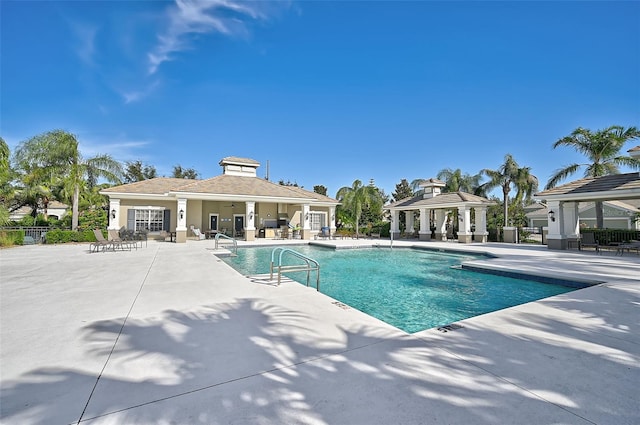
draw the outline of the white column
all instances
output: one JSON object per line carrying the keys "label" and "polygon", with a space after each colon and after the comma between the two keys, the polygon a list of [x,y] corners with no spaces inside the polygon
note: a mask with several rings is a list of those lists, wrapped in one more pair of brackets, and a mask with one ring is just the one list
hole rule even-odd
{"label": "white column", "polygon": [[302,207],[302,219],[303,223],[302,228],[304,230],[309,230],[311,229],[310,222],[310,215],[309,217],[310,209],[310,205],[305,203]]}
{"label": "white column", "polygon": [[246,202],[245,205],[246,206],[245,211],[246,216],[245,229],[247,231],[255,231],[255,202]]}
{"label": "white column", "polygon": [[425,208],[420,208],[420,227],[419,234],[423,235],[423,234],[427,235],[426,234],[430,235],[431,233],[430,228],[429,211]]}
{"label": "white column", "polygon": [[446,225],[447,214],[445,210],[441,209],[435,210],[436,224],[436,240],[446,240],[446,236],[447,232]]}
{"label": "white column", "polygon": [[336,228],[335,215],[335,207],[330,207],[329,210],[329,224],[331,234],[334,234]]}
{"label": "white column", "polygon": [[117,230],[121,227],[119,223],[120,223],[120,199],[110,199],[108,215],[109,213],[109,224],[108,229],[113,230]]}
{"label": "white column", "polygon": [[471,224],[470,211],[466,206],[458,207],[458,241],[461,243],[472,243],[472,233],[470,228]]}
{"label": "white column", "polygon": [[176,231],[186,231],[187,229],[186,225],[187,219],[187,199],[179,198],[177,201],[177,224]]}
{"label": "white column", "polygon": [[566,202],[562,204],[563,222],[562,221],[565,231],[566,235],[568,239],[579,239],[579,222],[578,224],[579,217],[578,202]]}
{"label": "white column", "polygon": [[405,211],[406,223],[406,230],[408,233],[412,233],[415,231],[414,226],[414,214],[413,210],[407,210],[409,211]]}
{"label": "white column", "polygon": [[547,244],[549,249],[566,249],[567,247],[566,235],[564,233],[564,226],[562,204],[560,201],[547,201],[548,223],[549,232],[547,236]]}
{"label": "white column", "polygon": [[395,210],[391,210],[391,231],[395,234],[399,233],[399,211]]}
{"label": "white column", "polygon": [[475,226],[476,224],[475,234],[476,236],[475,241],[486,242],[487,240],[488,233],[486,225],[487,225],[487,207],[475,207]]}

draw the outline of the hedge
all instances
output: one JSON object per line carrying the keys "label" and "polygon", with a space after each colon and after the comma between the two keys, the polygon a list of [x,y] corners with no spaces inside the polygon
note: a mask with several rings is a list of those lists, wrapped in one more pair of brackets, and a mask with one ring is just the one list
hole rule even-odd
{"label": "hedge", "polygon": [[24,242],[25,233],[24,230],[0,230],[0,246],[22,245]]}
{"label": "hedge", "polygon": [[69,243],[70,242],[95,242],[96,240],[94,233],[90,230],[84,230],[76,231],[68,230],[54,229],[47,232],[45,240],[45,244]]}

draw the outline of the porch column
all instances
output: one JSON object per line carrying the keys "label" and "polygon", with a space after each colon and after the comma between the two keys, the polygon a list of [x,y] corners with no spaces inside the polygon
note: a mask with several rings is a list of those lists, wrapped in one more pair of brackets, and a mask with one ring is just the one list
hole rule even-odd
{"label": "porch column", "polygon": [[176,238],[176,243],[185,243],[187,238],[187,229],[186,225],[187,219],[187,199],[183,198],[179,198],[177,201],[177,215]]}
{"label": "porch column", "polygon": [[334,207],[330,207],[329,210],[329,217],[328,224],[330,228],[330,233],[331,235],[335,234],[336,227],[335,218],[335,212],[336,208]]}
{"label": "porch column", "polygon": [[567,238],[567,248],[578,248],[578,241],[580,237],[579,224],[579,215],[578,202],[564,202],[562,205],[563,221],[564,231]]}
{"label": "porch column", "polygon": [[396,240],[399,236],[399,211],[397,210],[392,210],[391,213],[391,220],[390,231]]}
{"label": "porch column", "polygon": [[245,215],[246,219],[244,232],[246,241],[255,241],[255,229],[256,231],[255,224],[255,202],[245,202]]}
{"label": "porch column", "polygon": [[424,208],[420,208],[420,221],[419,240],[431,240],[430,215],[430,210]]}
{"label": "porch column", "polygon": [[436,241],[446,241],[447,235],[446,223],[447,215],[446,211],[442,209],[435,210],[436,225],[435,236]]}
{"label": "porch column", "polygon": [[471,243],[473,235],[470,228],[471,221],[470,216],[470,210],[466,206],[458,207],[459,226],[458,235],[458,243]]}
{"label": "porch column", "polygon": [[110,199],[109,208],[108,212],[109,222],[108,229],[113,230],[117,230],[121,227],[120,224],[120,199]]}
{"label": "porch column", "polygon": [[548,224],[549,232],[547,236],[547,245],[549,249],[567,249],[567,238],[564,232],[564,224],[562,208],[562,203],[559,201],[547,201],[548,213]]}
{"label": "porch column", "polygon": [[310,204],[304,204],[302,207],[302,215],[301,219],[302,223],[301,234],[301,240],[311,240],[310,212]]}
{"label": "porch column", "polygon": [[478,242],[487,243],[488,233],[486,226],[487,222],[487,207],[475,207],[475,240]]}

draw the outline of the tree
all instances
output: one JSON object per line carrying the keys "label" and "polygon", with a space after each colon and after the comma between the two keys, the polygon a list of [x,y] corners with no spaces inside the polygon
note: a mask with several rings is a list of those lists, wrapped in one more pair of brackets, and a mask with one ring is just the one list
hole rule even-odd
{"label": "tree", "polygon": [[280,180],[279,180],[278,184],[282,186],[286,186],[299,187],[299,186],[297,182],[292,182],[289,180],[286,181],[286,182],[282,179]]}
{"label": "tree", "polygon": [[481,170],[480,174],[489,177],[489,182],[483,184],[481,188],[487,192],[495,188],[501,188],[503,196],[504,220],[504,226],[508,226],[509,211],[508,207],[509,199],[509,194],[512,188],[512,185],[516,187],[519,195],[527,194],[531,189],[531,194],[537,187],[537,178],[530,174],[530,167],[521,168],[510,153],[505,156],[505,161],[497,170],[485,169]]}
{"label": "tree", "polygon": [[[640,131],[635,127],[626,128],[615,125],[594,132],[583,128],[578,128],[569,135],[560,139],[554,143],[553,148],[564,146],[572,147],[587,157],[588,162],[580,164],[574,163],[556,171],[546,184],[545,189],[550,189],[554,187],[561,181],[578,171],[581,167],[585,167],[584,178],[590,178],[599,177],[607,175],[618,174],[620,166],[626,166],[635,169],[640,169],[640,160],[629,156],[620,155],[620,151],[626,142],[640,137]],[[596,228],[603,228],[603,201],[596,201]]]}
{"label": "tree", "polygon": [[479,174],[472,176],[466,173],[464,175],[460,169],[453,170],[448,168],[444,168],[437,175],[437,179],[444,181],[446,185],[443,190],[445,192],[456,192],[461,191],[469,193],[476,193],[479,187],[482,176]]}
{"label": "tree", "polygon": [[316,193],[326,196],[328,191],[326,187],[322,185],[314,185],[313,190]]}
{"label": "tree", "polygon": [[10,184],[11,180],[10,155],[10,149],[2,137],[0,137],[0,216],[0,225],[6,225],[9,221],[9,199],[13,192]]}
{"label": "tree", "polygon": [[183,169],[181,165],[175,165],[173,171],[172,177],[174,178],[193,179],[198,179],[198,177],[199,173],[194,169],[193,168],[189,168]]}
{"label": "tree", "polygon": [[380,192],[375,186],[370,185],[364,186],[360,180],[355,180],[351,187],[343,187],[337,191],[336,199],[341,203],[339,211],[344,212],[343,217],[351,220],[355,226],[357,236],[359,233],[359,223],[364,208],[379,209],[381,212],[383,201]]}
{"label": "tree", "polygon": [[139,161],[132,162],[126,162],[126,165],[124,177],[124,183],[131,183],[145,180],[155,178],[157,177],[157,172],[155,167],[150,165],[146,165]]}
{"label": "tree", "polygon": [[63,186],[63,192],[72,203],[72,229],[76,230],[78,226],[80,191],[86,189],[91,190],[98,178],[103,178],[112,183],[120,184],[123,173],[121,164],[113,159],[108,155],[98,155],[85,160],[80,153],[78,140],[75,135],[62,130],[54,130],[34,137],[22,143],[18,148],[16,157],[23,166],[35,170],[40,167],[42,175],[48,175],[52,178],[60,178]]}
{"label": "tree", "polygon": [[394,201],[398,201],[402,199],[413,197],[414,192],[406,179],[402,179],[400,183],[396,184],[395,191],[392,195]]}

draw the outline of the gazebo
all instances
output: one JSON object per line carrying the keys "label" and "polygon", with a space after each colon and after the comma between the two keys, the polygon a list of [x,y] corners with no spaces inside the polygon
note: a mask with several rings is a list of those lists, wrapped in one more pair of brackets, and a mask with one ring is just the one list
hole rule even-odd
{"label": "gazebo", "polygon": [[[437,179],[431,178],[419,186],[423,189],[423,194],[410,198],[400,200],[385,207],[391,214],[391,232],[395,238],[400,235],[399,220],[399,214],[404,211],[406,215],[406,228],[408,232],[415,232],[414,212],[419,211],[419,240],[431,240],[431,220],[435,222],[435,240],[447,240],[447,225],[450,221],[450,210],[457,210],[459,223],[458,242],[463,243],[471,243],[474,239],[478,242],[486,242],[488,234],[486,226],[487,207],[495,203],[486,198],[463,192],[441,193],[446,183]],[[475,229],[472,229],[472,211],[474,221]]]}
{"label": "gazebo", "polygon": [[549,249],[568,249],[570,243],[580,238],[579,221],[579,202],[592,201],[607,201],[631,199],[640,199],[640,172],[628,173],[581,179],[535,194],[534,199],[546,202],[549,221],[547,243]]}

